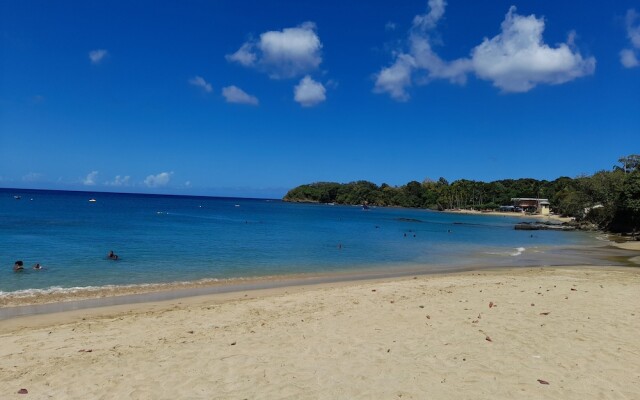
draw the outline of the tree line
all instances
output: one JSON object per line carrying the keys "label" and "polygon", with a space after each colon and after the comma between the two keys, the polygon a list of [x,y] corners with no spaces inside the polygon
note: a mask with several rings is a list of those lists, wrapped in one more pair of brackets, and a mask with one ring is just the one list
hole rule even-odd
{"label": "tree line", "polygon": [[574,217],[579,221],[587,221],[595,224],[602,229],[618,232],[638,232],[640,228],[640,155],[630,155],[619,160],[619,165],[615,165],[613,169],[600,171],[590,176],[580,176],[575,178],[561,177],[551,181],[527,178],[519,179],[508,179],[486,182],[461,179],[450,183],[444,177],[437,180],[426,179],[421,182],[413,181],[401,186],[391,186],[384,183],[379,186],[369,181],[359,181],[347,183],[319,182],[299,186],[289,191],[282,200],[293,202],[313,202],[352,205],[366,204],[381,206],[391,206],[434,209],[439,210],[456,209],[494,210],[503,205],[510,205],[512,197],[548,198],[553,212],[560,215]]}

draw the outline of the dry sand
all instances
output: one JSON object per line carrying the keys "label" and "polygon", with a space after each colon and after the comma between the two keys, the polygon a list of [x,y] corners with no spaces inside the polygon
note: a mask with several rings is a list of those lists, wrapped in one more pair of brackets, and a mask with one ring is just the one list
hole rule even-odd
{"label": "dry sand", "polygon": [[569,222],[574,219],[570,217],[562,217],[558,215],[550,214],[546,215],[532,214],[527,214],[523,212],[511,212],[489,211],[484,211],[461,209],[459,210],[449,210],[443,211],[449,213],[461,214],[480,215],[486,215],[497,216],[512,217],[521,218],[536,219],[545,222],[553,222],[558,223],[565,222]]}
{"label": "dry sand", "polygon": [[[0,398],[7,399],[246,399],[640,399],[640,270],[631,268],[592,268],[582,267],[489,271],[423,276],[382,281],[352,282],[191,298],[159,303],[122,306],[0,321]],[[29,394],[17,394],[23,387]]]}

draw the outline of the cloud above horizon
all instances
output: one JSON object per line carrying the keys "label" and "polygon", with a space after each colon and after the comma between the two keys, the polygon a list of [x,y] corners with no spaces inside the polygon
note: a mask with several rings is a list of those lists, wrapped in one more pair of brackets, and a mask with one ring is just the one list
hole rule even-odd
{"label": "cloud above horizon", "polygon": [[96,185],[96,180],[98,173],[98,171],[92,171],[82,180],[82,184],[86,186],[92,186]]}
{"label": "cloud above horizon", "polygon": [[92,64],[96,65],[101,63],[109,54],[107,50],[103,49],[96,49],[96,50],[89,51],[88,56]]}
{"label": "cloud above horizon", "polygon": [[397,51],[394,62],[388,67],[382,68],[375,76],[374,93],[387,93],[396,101],[407,101],[410,97],[407,89],[415,84],[422,85],[437,79],[445,79],[454,84],[465,84],[469,73],[481,79],[490,81],[495,86],[507,93],[526,92],[541,84],[560,84],[594,73],[596,61],[594,57],[583,58],[574,45],[575,33],[570,34],[567,42],[551,47],[544,42],[543,37],[545,26],[545,20],[534,15],[525,16],[517,15],[515,6],[510,7],[501,26],[501,32],[491,39],[486,38],[477,46],[472,49],[469,56],[449,61],[444,60],[433,50],[435,29],[445,12],[446,4],[445,0],[429,0],[429,13],[415,16],[409,34],[407,51]]}
{"label": "cloud above horizon", "polygon": [[314,80],[311,77],[307,75],[294,87],[294,100],[304,107],[312,107],[326,100],[326,89],[321,83]]}
{"label": "cloud above horizon", "polygon": [[630,42],[631,48],[625,48],[620,53],[620,60],[623,66],[627,68],[632,68],[640,66],[640,15],[633,9],[629,9],[626,14],[625,19],[625,24],[628,38]]}
{"label": "cloud above horizon", "polygon": [[203,77],[199,76],[196,76],[188,80],[188,83],[193,86],[201,88],[204,92],[208,93],[212,92],[213,89],[211,84],[206,81]]}
{"label": "cloud above horizon", "polygon": [[225,56],[228,61],[237,63],[245,67],[255,68],[268,74],[271,79],[288,79],[300,76],[317,69],[322,61],[321,49],[322,44],[316,32],[316,25],[312,22],[305,22],[296,27],[286,28],[280,31],[268,31],[261,34],[258,40],[250,40],[246,42],[234,53]]}
{"label": "cloud above horizon", "polygon": [[36,182],[41,180],[44,176],[42,173],[32,172],[30,172],[23,176],[22,177],[22,181],[27,182]]}
{"label": "cloud above horizon", "polygon": [[236,86],[232,85],[222,89],[222,95],[224,96],[227,103],[245,104],[252,105],[259,105],[259,100],[254,96],[250,95]]}
{"label": "cloud above horizon", "polygon": [[174,172],[162,172],[155,175],[150,175],[145,178],[144,183],[147,187],[154,188],[165,186],[170,182],[171,176]]}
{"label": "cloud above horizon", "polygon": [[126,176],[116,175],[113,181],[108,181],[104,183],[107,186],[121,187],[124,186],[130,186],[130,176]]}

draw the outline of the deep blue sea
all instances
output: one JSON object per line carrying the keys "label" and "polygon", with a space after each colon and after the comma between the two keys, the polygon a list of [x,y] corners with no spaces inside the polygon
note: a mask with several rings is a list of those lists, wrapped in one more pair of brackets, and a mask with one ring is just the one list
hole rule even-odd
{"label": "deep blue sea", "polygon": [[[539,265],[545,263],[544,256],[566,247],[603,245],[594,235],[581,232],[515,231],[512,226],[523,219],[505,217],[451,214],[423,210],[392,208],[372,208],[367,211],[355,206],[285,203],[278,200],[170,196],[152,195],[0,189],[0,296],[21,291],[138,284],[299,274],[317,274],[378,269],[392,270],[406,268],[456,268],[478,265]],[[17,259],[25,262],[25,270],[15,274],[11,268]],[[119,261],[110,261],[106,256],[111,249],[120,256]],[[38,271],[31,268],[34,263],[41,263],[46,269]]]}

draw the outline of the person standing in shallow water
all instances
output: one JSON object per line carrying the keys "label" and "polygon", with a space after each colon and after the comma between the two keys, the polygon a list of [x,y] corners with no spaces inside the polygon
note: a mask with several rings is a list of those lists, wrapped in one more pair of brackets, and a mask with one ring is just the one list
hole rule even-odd
{"label": "person standing in shallow water", "polygon": [[18,272],[24,270],[24,265],[23,261],[19,260],[14,263],[14,267],[13,268],[14,272]]}
{"label": "person standing in shallow water", "polygon": [[108,259],[113,260],[114,260],[114,261],[119,259],[119,256],[114,253],[113,250],[111,250],[108,255]]}

